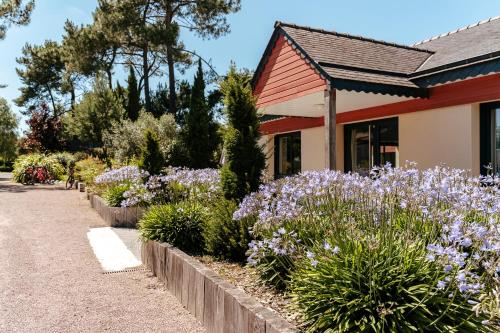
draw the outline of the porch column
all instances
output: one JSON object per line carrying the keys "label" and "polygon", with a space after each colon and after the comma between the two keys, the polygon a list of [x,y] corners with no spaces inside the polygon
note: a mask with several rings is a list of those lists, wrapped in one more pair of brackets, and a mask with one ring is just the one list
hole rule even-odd
{"label": "porch column", "polygon": [[335,89],[329,86],[324,93],[324,116],[325,138],[325,169],[336,170],[336,96]]}

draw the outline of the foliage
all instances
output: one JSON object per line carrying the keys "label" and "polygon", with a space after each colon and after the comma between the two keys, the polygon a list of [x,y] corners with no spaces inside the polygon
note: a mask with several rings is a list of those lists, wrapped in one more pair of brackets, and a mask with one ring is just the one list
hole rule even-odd
{"label": "foliage", "polygon": [[161,171],[165,164],[165,160],[160,148],[159,140],[156,134],[150,130],[145,131],[145,144],[142,149],[142,155],[139,164],[140,167],[148,172],[152,175],[158,175]]}
{"label": "foliage", "polygon": [[213,201],[209,207],[209,211],[204,231],[205,246],[206,252],[217,258],[239,262],[244,262],[251,237],[248,229],[252,226],[251,219],[233,220],[233,213],[237,208],[237,204],[233,201],[221,197]]}
{"label": "foliage", "polygon": [[106,166],[100,159],[92,157],[88,157],[88,158],[75,162],[75,177],[80,181],[84,182],[88,188],[94,185],[95,178],[99,175],[103,173],[106,168]]}
{"label": "foliage", "polygon": [[170,112],[169,105],[169,93],[168,88],[160,83],[157,87],[156,90],[151,93],[151,106],[150,110],[153,115],[158,118],[165,114],[172,114],[177,124],[182,127],[185,122],[185,115],[188,111],[190,103],[191,91],[191,86],[188,81],[182,80],[178,85],[177,95],[176,100],[176,112],[174,113]]}
{"label": "foliage", "polygon": [[0,4],[0,40],[4,38],[7,30],[11,25],[27,25],[30,21],[30,17],[31,13],[34,8],[34,0],[25,1],[19,0],[3,0]]}
{"label": "foliage", "polygon": [[[341,329],[347,331],[361,330],[364,324],[367,330],[382,331],[387,330],[404,331],[403,327],[424,327],[438,331],[473,331],[470,325],[480,325],[479,330],[488,330],[480,323],[485,317],[498,326],[498,303],[496,294],[498,290],[500,259],[498,254],[500,213],[500,179],[491,176],[486,179],[470,177],[465,171],[438,167],[420,172],[410,164],[407,168],[379,168],[369,177],[332,171],[307,172],[263,185],[259,191],[245,198],[234,215],[235,219],[254,217],[257,221],[252,230],[255,241],[250,244],[249,263],[262,267],[272,277],[277,275],[287,288],[291,274],[295,298],[314,330]],[[332,288],[332,279],[336,279],[339,288]],[[484,181],[495,185],[486,187],[481,185]],[[270,263],[269,258],[279,260]]]}
{"label": "foliage", "polygon": [[0,156],[4,164],[11,161],[15,158],[17,151],[17,135],[16,131],[18,124],[18,120],[16,116],[12,111],[6,100],[0,97]]}
{"label": "foliage", "polygon": [[127,106],[126,113],[129,120],[136,121],[138,118],[141,107],[140,102],[140,93],[138,90],[137,81],[134,70],[131,66],[129,76],[127,81],[128,85],[127,94]]}
{"label": "foliage", "polygon": [[215,169],[204,169],[194,170],[177,168],[168,169],[166,175],[151,176],[145,184],[139,184],[132,186],[130,190],[125,194],[126,200],[122,202],[122,206],[133,206],[142,205],[161,204],[180,201],[184,200],[200,202],[206,205],[220,196],[220,180],[219,171]]}
{"label": "foliage", "polygon": [[119,184],[111,186],[106,189],[103,194],[103,198],[108,206],[113,207],[119,207],[121,206],[121,202],[125,199],[124,197],[124,193],[130,188],[130,184],[126,183],[124,184]]}
{"label": "foliage", "polygon": [[23,67],[15,69],[23,85],[20,90],[22,94],[16,100],[17,106],[36,107],[46,101],[50,102],[54,115],[57,115],[60,110],[61,95],[63,86],[63,74],[65,66],[62,56],[61,49],[58,43],[53,41],[47,40],[41,46],[27,44],[23,47],[22,56],[16,59],[17,63]]}
{"label": "foliage", "polygon": [[121,120],[124,113],[121,101],[115,95],[107,86],[105,81],[102,76],[98,76],[94,83],[93,90],[84,94],[82,101],[76,105],[74,110],[63,119],[67,136],[76,136],[80,141],[81,146],[88,148],[103,147],[103,134],[107,129],[111,128],[112,124]]}
{"label": "foliage", "polygon": [[62,124],[59,117],[51,114],[46,104],[42,104],[38,109],[31,111],[30,118],[26,121],[29,127],[26,133],[26,139],[24,143],[24,148],[30,151],[50,152],[59,150],[63,148],[64,144],[62,137]]}
{"label": "foliage", "polygon": [[259,122],[257,116],[257,110],[250,83],[249,76],[247,73],[238,73],[232,66],[226,79],[221,85],[221,90],[224,95],[224,102],[229,126],[224,139],[224,147],[226,162],[222,170],[222,187],[226,198],[231,199],[241,200],[245,195],[257,190],[260,183],[261,174],[265,166],[265,157],[258,143],[260,137],[259,128]]}
{"label": "foliage", "polygon": [[109,129],[103,135],[105,146],[115,158],[122,163],[128,163],[132,159],[141,157],[141,148],[146,144],[144,134],[147,130],[151,130],[159,137],[160,149],[162,153],[166,158],[170,157],[173,144],[176,134],[176,126],[173,117],[168,114],[162,116],[157,120],[149,113],[142,111],[137,121],[133,122],[129,120],[118,121],[114,121]]}
{"label": "foliage", "polygon": [[205,216],[204,210],[202,206],[192,202],[184,201],[179,203],[175,203],[151,207],[145,214],[139,223],[139,230],[142,237],[148,240],[155,240],[161,242],[167,242],[185,251],[193,253],[200,253],[203,248],[203,238],[202,233]]}
{"label": "foliage", "polygon": [[67,170],[69,166],[74,165],[76,162],[76,160],[74,156],[70,153],[66,152],[61,152],[51,155],[56,159],[57,159],[60,164]]}
{"label": "foliage", "polygon": [[59,162],[53,155],[33,154],[19,156],[14,163],[13,170],[13,177],[14,181],[19,182],[23,182],[25,177],[27,173],[33,172],[37,167],[42,167],[46,169],[50,180],[54,180],[61,179],[65,172],[64,168]]}
{"label": "foliage", "polygon": [[205,85],[202,68],[201,59],[198,64],[198,70],[195,77],[193,86],[191,91],[190,108],[185,117],[185,123],[181,132],[181,145],[185,149],[187,161],[187,167],[198,169],[216,166],[217,162],[214,159],[216,150],[219,144],[219,139],[217,131],[217,125],[214,121],[212,113],[208,106],[205,95]]}
{"label": "foliage", "polygon": [[484,316],[476,316],[471,306],[456,290],[436,287],[437,282],[445,278],[445,273],[437,264],[426,260],[425,243],[397,233],[387,233],[381,230],[356,239],[347,227],[340,232],[341,236],[333,235],[336,247],[316,247],[314,255],[309,253],[311,259],[307,259],[294,274],[291,288],[294,302],[303,311],[308,327],[308,332],[321,332],[334,328],[339,332],[467,332],[478,331]]}

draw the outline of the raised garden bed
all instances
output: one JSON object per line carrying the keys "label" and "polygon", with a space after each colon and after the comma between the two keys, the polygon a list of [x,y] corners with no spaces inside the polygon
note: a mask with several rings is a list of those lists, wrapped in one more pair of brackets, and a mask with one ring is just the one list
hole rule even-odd
{"label": "raised garden bed", "polygon": [[208,332],[275,333],[282,332],[287,333],[298,332],[297,328],[283,319],[277,314],[264,306],[254,298],[235,286],[227,282],[213,271],[194,258],[167,244],[153,241],[149,241],[143,245],[142,254],[142,261],[166,286],[177,299],[206,327]]}
{"label": "raised garden bed", "polygon": [[107,224],[112,227],[126,227],[135,228],[138,222],[144,214],[145,209],[141,207],[109,207],[103,199],[97,195],[91,193],[87,193],[87,197],[89,200],[92,208],[94,208]]}

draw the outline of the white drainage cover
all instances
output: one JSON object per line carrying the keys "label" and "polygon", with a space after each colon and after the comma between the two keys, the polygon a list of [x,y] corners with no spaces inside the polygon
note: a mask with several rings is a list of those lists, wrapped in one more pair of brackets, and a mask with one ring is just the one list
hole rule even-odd
{"label": "white drainage cover", "polygon": [[139,266],[142,264],[126,246],[117,234],[109,227],[105,227],[103,228],[93,228],[88,231],[87,236],[94,253],[101,265],[104,271],[109,272],[124,270],[125,269]]}

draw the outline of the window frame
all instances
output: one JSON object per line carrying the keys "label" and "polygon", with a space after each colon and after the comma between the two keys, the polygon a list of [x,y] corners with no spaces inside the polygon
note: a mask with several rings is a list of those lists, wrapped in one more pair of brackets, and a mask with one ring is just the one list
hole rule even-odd
{"label": "window frame", "polygon": [[[274,178],[276,179],[293,175],[301,172],[302,168],[302,158],[301,156],[302,148],[301,131],[294,131],[296,132],[291,132],[279,134],[274,136]],[[293,161],[296,157],[292,148],[292,159],[291,157],[292,172],[289,174],[282,174],[279,172],[280,166],[280,139],[285,137],[291,137],[292,147],[294,139],[299,138],[299,150],[298,154],[299,162],[299,170],[295,170]]]}
{"label": "window frame", "polygon": [[397,139],[397,146],[399,149],[399,117],[393,117],[389,118],[386,118],[375,120],[346,124],[344,127],[344,172],[356,172],[352,170],[351,137],[351,130],[358,127],[367,126],[369,129],[370,136],[369,140],[370,144],[369,148],[369,160],[373,160],[373,165],[369,168],[372,168],[381,164],[381,158],[380,149],[381,145],[380,138],[380,126],[385,123],[388,124],[395,123],[395,135]]}

